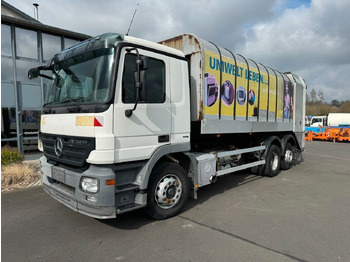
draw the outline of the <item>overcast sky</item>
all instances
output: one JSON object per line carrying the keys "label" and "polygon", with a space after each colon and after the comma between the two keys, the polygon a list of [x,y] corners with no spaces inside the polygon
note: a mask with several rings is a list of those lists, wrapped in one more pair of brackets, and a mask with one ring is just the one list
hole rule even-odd
{"label": "overcast sky", "polygon": [[93,36],[108,32],[126,33],[135,9],[139,3],[134,21],[129,35],[153,41],[159,41],[185,33],[191,33],[255,60],[283,72],[291,71],[300,75],[306,80],[308,87],[308,93],[313,88],[324,93],[324,97],[329,102],[334,99],[341,101],[350,99],[350,0],[217,0],[213,1],[183,0],[58,0],[54,1],[44,0],[5,0],[10,4],[29,15],[34,16],[33,2],[39,3],[39,21],[45,24]]}

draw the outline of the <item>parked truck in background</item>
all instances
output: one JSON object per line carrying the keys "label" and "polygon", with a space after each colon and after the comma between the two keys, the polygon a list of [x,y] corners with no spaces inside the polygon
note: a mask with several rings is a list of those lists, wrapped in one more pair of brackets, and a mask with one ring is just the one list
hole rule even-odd
{"label": "parked truck in background", "polygon": [[322,127],[327,125],[327,116],[313,116],[311,119],[310,127]]}
{"label": "parked truck in background", "polygon": [[122,213],[145,207],[148,214],[157,219],[164,219],[178,214],[190,195],[197,199],[198,189],[216,181],[217,177],[242,170],[252,168],[255,172],[272,177],[278,174],[281,169],[288,169],[304,148],[305,83],[302,78],[292,73],[283,73],[244,57],[191,34],[181,35],[159,43],[155,43],[120,34],[105,34],[80,43],[55,55],[48,64],[29,70],[28,75],[30,79],[40,76],[48,79],[51,83],[43,106],[39,139],[39,148],[44,152],[41,160],[44,189],[49,195],[77,212],[100,219],[113,218]]}
{"label": "parked truck in background", "polygon": [[350,113],[329,113],[327,121],[327,125],[330,126],[350,126]]}
{"label": "parked truck in background", "polygon": [[350,126],[350,113],[329,113],[328,116],[313,116],[311,119],[311,123],[310,127],[320,127],[331,126],[335,127],[342,126]]}

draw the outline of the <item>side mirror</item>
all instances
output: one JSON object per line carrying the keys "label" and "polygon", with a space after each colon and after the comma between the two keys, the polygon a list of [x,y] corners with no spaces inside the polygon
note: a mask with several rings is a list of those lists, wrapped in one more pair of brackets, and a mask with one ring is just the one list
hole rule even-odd
{"label": "side mirror", "polygon": [[136,109],[139,101],[146,101],[146,94],[147,90],[146,85],[146,72],[148,65],[148,58],[144,56],[140,56],[138,51],[137,48],[131,48],[133,49],[128,49],[127,52],[136,51],[137,56],[136,61],[136,70],[134,73],[134,83],[135,103],[133,109],[129,109],[125,110],[125,116],[129,118]]}
{"label": "side mirror", "polygon": [[148,57],[144,56],[140,56],[141,62],[141,68],[139,69],[143,70],[147,70],[148,68]]}
{"label": "side mirror", "polygon": [[39,68],[33,68],[29,70],[28,73],[28,78],[31,79],[29,80],[34,79],[38,77],[40,72]]}
{"label": "side mirror", "polygon": [[140,81],[142,87],[140,90],[140,101],[146,101],[147,95],[147,77],[148,61],[148,57],[144,56],[142,56],[140,57],[142,62],[141,66],[140,75],[139,81]]}
{"label": "side mirror", "polygon": [[142,87],[139,91],[140,93],[139,95],[140,101],[146,101],[147,99],[147,75],[146,70],[141,70],[140,75],[140,82]]}
{"label": "side mirror", "polygon": [[134,95],[136,99],[138,96],[138,101],[146,101],[147,95],[147,74],[145,69],[141,69],[138,75],[138,72],[134,72]]}
{"label": "side mirror", "polygon": [[43,77],[48,79],[53,80],[53,78],[49,76],[43,74],[42,75],[40,71],[43,70],[50,70],[50,67],[44,66],[38,66],[40,67],[33,68],[28,71],[28,77],[30,80],[33,79],[37,78],[38,76]]}

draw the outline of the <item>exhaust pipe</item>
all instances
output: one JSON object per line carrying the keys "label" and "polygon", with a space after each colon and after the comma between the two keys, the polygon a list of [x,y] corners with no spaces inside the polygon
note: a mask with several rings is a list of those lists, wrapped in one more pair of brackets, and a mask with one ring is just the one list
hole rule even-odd
{"label": "exhaust pipe", "polygon": [[34,9],[34,16],[35,20],[39,21],[39,15],[38,10],[39,4],[35,3],[33,3]]}
{"label": "exhaust pipe", "polygon": [[217,181],[217,177],[218,176],[214,175],[210,177],[209,180],[210,183],[215,183]]}

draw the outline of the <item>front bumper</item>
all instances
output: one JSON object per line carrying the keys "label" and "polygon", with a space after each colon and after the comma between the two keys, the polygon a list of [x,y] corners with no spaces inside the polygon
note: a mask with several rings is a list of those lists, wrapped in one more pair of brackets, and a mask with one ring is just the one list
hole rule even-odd
{"label": "front bumper", "polygon": [[[42,167],[42,177],[44,189],[48,194],[61,203],[75,211],[94,218],[103,219],[114,218],[116,217],[115,196],[115,185],[107,186],[106,184],[106,180],[115,179],[115,175],[110,167],[99,167],[91,165],[90,168],[82,173],[75,172],[70,170],[55,166],[47,162],[45,155],[40,159]],[[80,181],[82,177],[90,177],[99,179],[99,191],[96,193],[88,193],[83,191],[80,186]],[[94,196],[94,201],[92,202],[87,199]]]}

